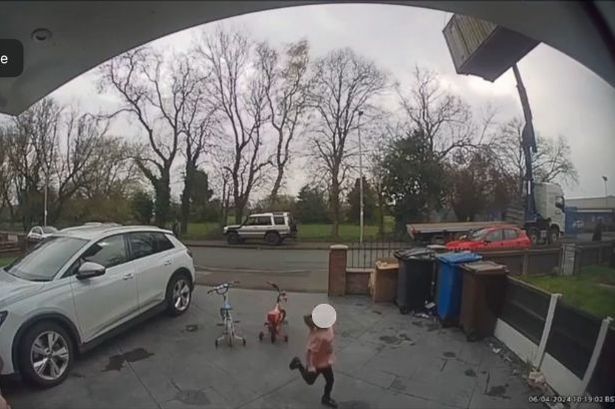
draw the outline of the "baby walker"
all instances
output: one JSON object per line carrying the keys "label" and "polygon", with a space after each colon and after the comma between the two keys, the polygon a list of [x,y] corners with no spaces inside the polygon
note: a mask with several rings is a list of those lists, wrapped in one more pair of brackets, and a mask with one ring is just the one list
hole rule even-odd
{"label": "baby walker", "polygon": [[239,283],[238,281],[221,284],[209,290],[207,294],[214,292],[223,297],[223,305],[220,309],[220,315],[222,319],[222,323],[217,324],[224,327],[224,331],[215,341],[215,347],[217,348],[220,342],[226,340],[229,346],[233,347],[235,341],[241,341],[245,347],[246,343],[246,338],[236,335],[234,324],[238,322],[233,320],[231,312],[232,308],[227,295],[230,287]]}
{"label": "baby walker", "polygon": [[[286,312],[280,303],[287,302],[287,298],[286,293],[279,288],[279,286],[271,282],[266,282],[270,285],[278,292],[274,309],[268,312],[267,315],[265,325],[270,335],[271,342],[274,343],[277,337],[283,336],[285,342],[288,342],[288,337],[283,328],[284,323],[285,325]],[[264,337],[264,333],[262,330],[259,334],[259,340],[262,341]]]}

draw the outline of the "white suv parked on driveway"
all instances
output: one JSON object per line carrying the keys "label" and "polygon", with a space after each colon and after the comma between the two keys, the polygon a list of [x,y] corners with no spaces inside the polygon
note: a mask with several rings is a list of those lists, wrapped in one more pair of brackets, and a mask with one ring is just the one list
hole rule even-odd
{"label": "white suv parked on driveway", "polygon": [[25,380],[40,386],[55,386],[66,378],[77,354],[93,347],[141,318],[166,309],[172,315],[179,315],[186,311],[190,304],[195,275],[193,260],[189,251],[171,232],[154,227],[140,226],[118,227],[100,225],[58,233],[43,241],[22,257],[0,270],[0,355],[5,363],[1,375],[19,372]]}

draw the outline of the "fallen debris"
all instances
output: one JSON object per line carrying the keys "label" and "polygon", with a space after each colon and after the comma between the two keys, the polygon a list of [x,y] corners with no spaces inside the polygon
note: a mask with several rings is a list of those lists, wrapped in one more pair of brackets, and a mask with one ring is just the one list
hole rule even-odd
{"label": "fallen debris", "polygon": [[549,389],[544,375],[543,373],[537,370],[531,370],[528,377],[528,384],[529,386],[542,392],[543,393],[547,393]]}

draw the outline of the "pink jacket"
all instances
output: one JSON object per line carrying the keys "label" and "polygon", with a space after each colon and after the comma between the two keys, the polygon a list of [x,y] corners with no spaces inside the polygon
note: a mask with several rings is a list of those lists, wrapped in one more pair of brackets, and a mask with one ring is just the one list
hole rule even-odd
{"label": "pink jacket", "polygon": [[334,332],[332,328],[326,329],[319,329],[318,328],[310,330],[308,339],[307,348],[310,352],[310,361],[307,365],[318,369],[327,367],[333,365],[335,359],[333,349]]}

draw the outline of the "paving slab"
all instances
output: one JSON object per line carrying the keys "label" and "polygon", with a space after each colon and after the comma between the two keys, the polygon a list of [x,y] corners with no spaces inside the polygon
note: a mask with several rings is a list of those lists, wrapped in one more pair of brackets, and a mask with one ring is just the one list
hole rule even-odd
{"label": "paving slab", "polygon": [[523,379],[513,373],[511,365],[492,351],[487,341],[467,342],[462,332],[455,328],[443,328],[430,320],[402,314],[391,304],[373,304],[368,297],[329,297],[321,293],[289,293],[287,342],[258,341],[258,334],[262,329],[266,312],[272,307],[276,295],[269,291],[233,289],[230,294],[240,333],[246,337],[247,345],[214,347],[214,340],[222,329],[218,326],[220,297],[206,294],[207,287],[197,286],[193,304],[188,313],[176,318],[156,317],[114,338],[77,360],[70,376],[62,385],[48,390],[37,390],[17,381],[1,380],[3,390],[14,409],[31,408],[53,409],[126,407],[175,409],[196,408],[319,408],[324,382],[322,378],[307,387],[297,372],[289,371],[288,364],[293,356],[303,357],[307,333],[302,317],[320,302],[330,302],[338,311],[334,396],[342,409],[401,408],[499,408],[528,407],[529,390]]}

